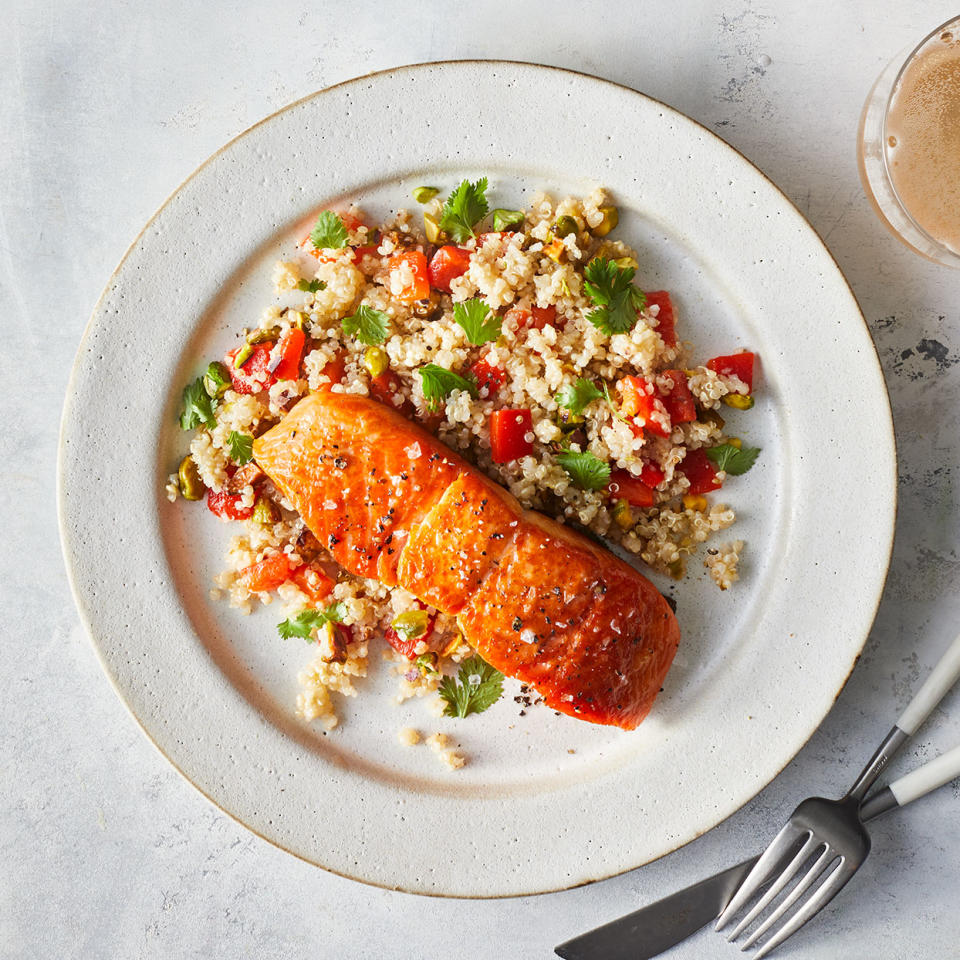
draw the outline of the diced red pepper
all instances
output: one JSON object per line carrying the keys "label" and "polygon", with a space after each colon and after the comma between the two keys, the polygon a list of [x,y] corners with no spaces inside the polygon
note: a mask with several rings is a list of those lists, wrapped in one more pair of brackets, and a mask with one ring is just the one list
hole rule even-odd
{"label": "diced red pepper", "polygon": [[751,352],[742,352],[736,354],[716,357],[708,361],[706,366],[717,373],[728,376],[732,375],[737,377],[746,384],[749,392],[753,392],[753,377],[755,354]]}
{"label": "diced red pepper", "polygon": [[231,378],[233,390],[239,394],[253,394],[270,388],[276,381],[276,377],[269,370],[270,355],[274,344],[270,341],[252,347],[252,353],[240,369],[234,366],[235,358],[242,347],[235,348],[227,354],[224,361]]}
{"label": "diced red pepper", "polygon": [[512,321],[517,330],[522,330],[529,326],[532,318],[530,311],[521,307],[513,306],[504,314],[504,321]]}
{"label": "diced red pepper", "polygon": [[549,325],[556,326],[556,308],[553,304],[546,307],[531,306],[531,318],[528,326],[532,329],[542,330],[544,326]]}
{"label": "diced red pepper", "polygon": [[313,564],[304,564],[295,569],[290,578],[310,600],[315,605],[324,601],[333,590],[334,582],[323,570]]}
{"label": "diced red pepper", "polygon": [[642,508],[647,508],[653,506],[655,501],[655,494],[653,489],[640,478],[634,476],[625,470],[612,471],[607,489],[611,497],[615,499],[625,499],[630,505]]}
{"label": "diced red pepper", "polygon": [[474,376],[479,390],[486,390],[486,398],[494,396],[507,377],[505,371],[483,359],[479,359],[472,364],[470,369]]}
{"label": "diced red pepper", "polygon": [[635,416],[638,426],[662,437],[669,437],[671,432],[669,416],[663,404],[658,397],[656,391],[648,392],[651,385],[644,377],[627,376],[618,381],[617,387],[621,396],[621,413],[629,418]]}
{"label": "diced red pepper", "polygon": [[[409,250],[395,254],[389,261],[391,276],[391,287],[393,277],[398,275],[402,284],[399,294],[395,294],[396,298],[405,303],[412,303],[429,297],[430,289],[427,260],[423,252],[416,250]],[[406,276],[407,272],[408,267],[410,276]]]}
{"label": "diced red pepper", "polygon": [[249,518],[253,514],[254,505],[246,506],[241,505],[241,494],[232,494],[224,490],[216,491],[209,489],[207,495],[207,505],[209,510],[221,519],[230,520],[241,520]]}
{"label": "diced red pepper", "polygon": [[455,245],[444,245],[437,250],[431,259],[428,270],[430,287],[449,293],[451,281],[461,276],[468,270],[471,252]]}
{"label": "diced red pepper", "polygon": [[355,231],[360,227],[364,225],[363,219],[348,211],[346,212],[337,212],[346,229],[351,232]]}
{"label": "diced red pepper", "polygon": [[527,329],[541,330],[548,324],[557,326],[556,309],[554,305],[543,308],[535,306],[528,309],[521,307],[512,307],[506,313],[504,319],[511,319],[518,330]]}
{"label": "diced red pepper", "polygon": [[369,393],[372,398],[407,416],[411,416],[413,412],[413,406],[407,398],[401,392],[402,383],[398,375],[393,371],[388,369],[377,377],[371,378],[369,385]]}
{"label": "diced red pepper", "polygon": [[685,373],[680,370],[665,370],[661,376],[670,379],[673,383],[673,387],[668,394],[662,394],[660,398],[669,415],[672,424],[691,422],[697,420],[697,412],[695,400],[689,388],[688,381]]}
{"label": "diced red pepper", "polygon": [[491,446],[491,455],[494,462],[504,463],[532,453],[532,442],[525,437],[532,429],[532,415],[530,409],[502,409],[492,412],[490,420]]}
{"label": "diced red pepper", "polygon": [[341,351],[321,369],[320,373],[329,379],[326,381],[321,381],[317,388],[317,392],[330,392],[332,385],[336,383],[342,383],[345,373],[345,357]]}
{"label": "diced red pepper", "polygon": [[239,583],[251,592],[264,592],[274,590],[289,579],[292,569],[286,554],[282,553],[267,557],[240,570],[236,578]]}
{"label": "diced red pepper", "polygon": [[294,380],[299,378],[299,370],[306,339],[305,333],[298,328],[294,327],[287,332],[280,341],[279,346],[281,358],[274,371],[274,375],[277,380]]}
{"label": "diced red pepper", "polygon": [[640,478],[644,483],[653,488],[658,487],[665,479],[665,473],[659,466],[651,462],[644,463],[641,471]]}
{"label": "diced red pepper", "polygon": [[654,291],[645,293],[648,306],[656,305],[660,308],[657,317],[657,331],[666,345],[670,347],[676,346],[675,318],[674,311],[670,295],[667,291]]}
{"label": "diced red pepper", "polygon": [[696,495],[707,493],[720,488],[723,482],[717,477],[718,471],[717,467],[707,456],[703,449],[688,451],[678,468],[687,478],[690,484],[688,493]]}

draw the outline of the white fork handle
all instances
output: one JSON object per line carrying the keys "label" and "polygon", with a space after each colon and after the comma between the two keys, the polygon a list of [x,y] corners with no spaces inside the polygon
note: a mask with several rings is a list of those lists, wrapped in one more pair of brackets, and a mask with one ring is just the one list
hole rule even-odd
{"label": "white fork handle", "polygon": [[912,737],[947,692],[960,678],[960,634],[943,655],[923,685],[903,712],[896,725],[900,729]]}
{"label": "white fork handle", "polygon": [[960,747],[959,745],[891,783],[888,788],[894,796],[898,805],[903,806],[960,776]]}

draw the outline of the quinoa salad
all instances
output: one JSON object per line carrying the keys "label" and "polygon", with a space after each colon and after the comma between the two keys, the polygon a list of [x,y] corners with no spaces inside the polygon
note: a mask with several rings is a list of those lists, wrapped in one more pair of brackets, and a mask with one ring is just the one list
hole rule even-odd
{"label": "quinoa salad", "polygon": [[[618,207],[603,190],[557,201],[539,192],[526,210],[492,209],[487,180],[415,189],[413,206],[376,227],[359,207],[321,211],[314,229],[273,268],[274,300],[238,334],[235,348],[208,365],[184,391],[180,425],[190,436],[189,451],[167,483],[167,498],[201,501],[230,528],[224,570],[215,576],[211,595],[247,613],[260,604],[277,604],[279,635],[309,642],[296,705],[298,715],[329,730],[337,725],[337,697],[358,695],[376,660],[397,674],[396,702],[421,697],[432,714],[462,717],[486,709],[503,694],[503,675],[475,655],[450,616],[427,606],[408,591],[349,573],[339,566],[253,459],[253,442],[309,393],[326,391],[372,397],[414,421],[514,495],[520,504],[617,546],[653,570],[680,580],[695,556],[721,591],[736,584],[743,541],[708,542],[736,520],[716,491],[752,466],[759,452],[727,427],[736,417],[737,433],[750,427],[755,356],[735,343],[727,355],[702,359],[682,337],[682,322],[667,291],[645,290],[638,254],[617,237]],[[397,737],[407,747],[424,741],[452,769],[466,762],[443,733],[426,736],[406,726]],[[536,703],[535,691],[521,687],[524,705]]]}

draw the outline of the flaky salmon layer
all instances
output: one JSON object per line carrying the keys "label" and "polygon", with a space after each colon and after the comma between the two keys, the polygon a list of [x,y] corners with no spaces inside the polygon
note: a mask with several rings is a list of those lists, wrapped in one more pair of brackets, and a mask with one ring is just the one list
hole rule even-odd
{"label": "flaky salmon layer", "polygon": [[373,399],[338,393],[314,393],[300,401],[284,419],[254,442],[254,458],[341,566],[353,573],[403,587],[426,603],[455,616],[465,638],[485,660],[503,672],[532,685],[551,708],[591,722],[634,729],[648,713],[668,671],[679,642],[679,626],[666,600],[644,576],[600,546],[541,514],[523,509],[516,499],[415,424]]}

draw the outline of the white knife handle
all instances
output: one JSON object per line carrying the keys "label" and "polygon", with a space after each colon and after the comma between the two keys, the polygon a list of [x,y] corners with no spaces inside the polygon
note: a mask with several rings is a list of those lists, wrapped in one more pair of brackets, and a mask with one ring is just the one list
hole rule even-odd
{"label": "white knife handle", "polygon": [[954,779],[960,775],[960,746],[958,746],[891,783],[889,788],[900,807],[911,802]]}
{"label": "white knife handle", "polygon": [[940,701],[960,677],[960,635],[958,635],[939,661],[926,681],[903,712],[896,726],[912,737]]}

